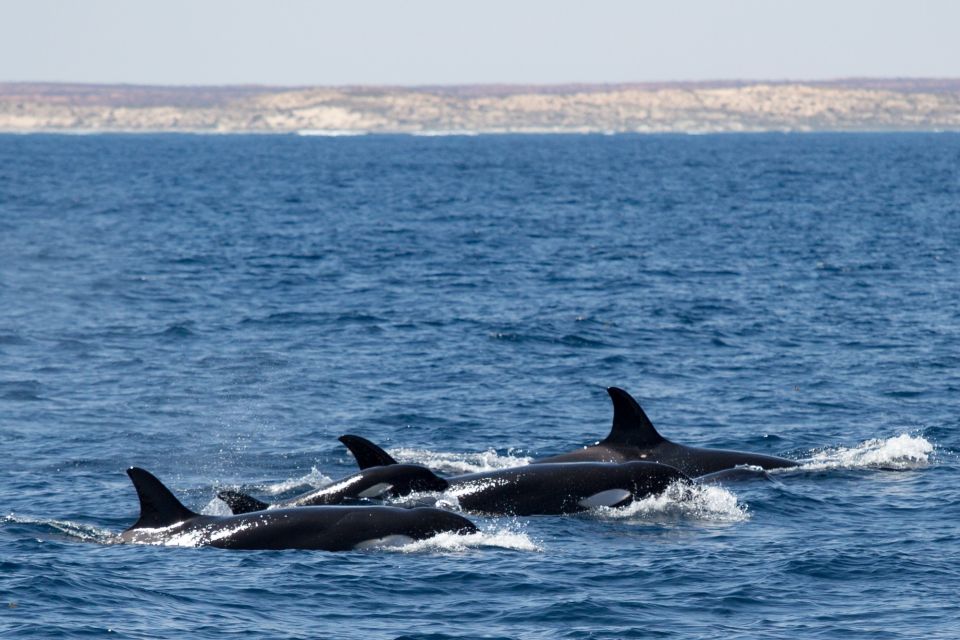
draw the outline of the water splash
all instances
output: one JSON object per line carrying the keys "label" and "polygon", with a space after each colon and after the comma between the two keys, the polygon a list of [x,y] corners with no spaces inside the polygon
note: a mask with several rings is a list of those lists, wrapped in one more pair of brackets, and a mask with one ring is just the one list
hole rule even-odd
{"label": "water splash", "polygon": [[[314,466],[307,474],[274,483],[266,483],[249,485],[251,491],[273,496],[297,489],[317,489],[332,486],[335,482],[333,478],[324,474]],[[200,513],[207,515],[225,516],[233,514],[228,505],[217,497],[211,499],[200,509]]]}
{"label": "water splash", "polygon": [[199,512],[204,515],[221,516],[227,516],[234,515],[228,504],[217,497],[214,497],[205,505],[201,508]]}
{"label": "water splash", "polygon": [[513,524],[492,526],[472,534],[459,534],[448,532],[438,534],[430,538],[413,542],[400,546],[387,546],[378,550],[405,553],[463,552],[470,549],[483,548],[497,548],[530,552],[542,552],[542,547],[530,538],[514,520]]}
{"label": "water splash", "polygon": [[277,495],[298,488],[309,486],[313,488],[320,488],[329,485],[334,482],[333,478],[324,474],[315,467],[312,467],[310,472],[302,476],[285,480],[280,482],[261,485],[256,488],[269,495]]}
{"label": "water splash", "polygon": [[802,461],[801,469],[806,470],[853,469],[893,469],[902,470],[919,468],[928,465],[935,449],[934,445],[923,437],[905,433],[900,435],[884,439],[870,439],[852,448],[844,447],[827,448],[816,452],[809,458]]}
{"label": "water splash", "polygon": [[637,500],[623,507],[598,507],[589,512],[594,515],[605,519],[654,521],[666,518],[671,519],[690,519],[717,522],[735,522],[744,521],[750,518],[746,505],[740,503],[736,495],[721,486],[711,485],[701,485],[684,481],[677,481],[668,486],[662,493]]}
{"label": "water splash", "polygon": [[482,472],[527,465],[531,462],[532,457],[512,455],[512,450],[502,456],[492,449],[478,453],[468,453],[436,452],[422,449],[400,448],[389,451],[399,462],[421,464],[441,473],[460,474]]}

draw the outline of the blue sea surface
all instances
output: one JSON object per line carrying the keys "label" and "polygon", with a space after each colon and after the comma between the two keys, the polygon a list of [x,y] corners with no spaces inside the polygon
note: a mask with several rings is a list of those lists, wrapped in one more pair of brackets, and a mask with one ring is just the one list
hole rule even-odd
{"label": "blue sea surface", "polygon": [[[953,134],[382,137],[148,135],[0,136],[0,636],[23,638],[93,637],[162,638],[260,637],[373,639],[868,638],[960,638],[960,136]],[[110,544],[140,513],[125,468],[149,468],[195,511],[226,513],[215,491],[232,486],[271,500],[350,474],[356,467],[336,436],[354,432],[381,444],[398,457],[451,473],[507,467],[595,442],[610,428],[609,385],[632,392],[664,435],[677,442],[787,456],[804,464],[761,481],[672,490],[621,509],[596,509],[583,515],[517,518],[472,517],[482,533],[365,552],[233,551],[204,548]]]}

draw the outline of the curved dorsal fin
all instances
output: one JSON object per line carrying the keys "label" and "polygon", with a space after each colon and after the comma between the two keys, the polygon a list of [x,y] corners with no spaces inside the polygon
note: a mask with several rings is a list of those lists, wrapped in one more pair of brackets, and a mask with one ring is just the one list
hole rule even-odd
{"label": "curved dorsal fin", "polygon": [[270,505],[241,492],[230,490],[218,491],[218,498],[227,504],[233,514],[237,515],[267,509]]}
{"label": "curved dorsal fin", "polygon": [[141,468],[132,467],[127,470],[128,475],[133,483],[138,495],[141,510],[140,517],[130,529],[143,528],[162,528],[194,517],[198,515],[187,508],[152,474]]}
{"label": "curved dorsal fin", "polygon": [[371,467],[398,464],[396,460],[378,446],[365,438],[359,436],[346,434],[337,439],[346,446],[354,456],[360,469],[363,470]]}
{"label": "curved dorsal fin", "polygon": [[666,440],[659,434],[636,400],[625,391],[615,387],[611,387],[606,390],[611,398],[614,408],[614,413],[612,427],[609,435],[600,443],[629,445],[640,447],[651,447]]}

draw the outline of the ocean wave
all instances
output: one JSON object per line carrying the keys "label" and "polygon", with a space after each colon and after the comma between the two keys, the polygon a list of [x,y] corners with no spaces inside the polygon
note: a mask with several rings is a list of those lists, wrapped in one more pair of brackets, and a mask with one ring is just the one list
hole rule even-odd
{"label": "ocean wave", "polygon": [[116,533],[108,529],[74,522],[21,516],[12,513],[0,519],[0,524],[7,525],[24,525],[38,528],[40,533],[57,537],[61,536],[73,541],[106,544],[115,543],[118,539]]}
{"label": "ocean wave", "polygon": [[852,469],[888,469],[905,470],[928,466],[935,451],[934,445],[922,436],[904,433],[897,436],[884,439],[870,439],[854,447],[842,447],[827,448],[814,452],[812,456],[801,461],[801,469],[808,470]]}

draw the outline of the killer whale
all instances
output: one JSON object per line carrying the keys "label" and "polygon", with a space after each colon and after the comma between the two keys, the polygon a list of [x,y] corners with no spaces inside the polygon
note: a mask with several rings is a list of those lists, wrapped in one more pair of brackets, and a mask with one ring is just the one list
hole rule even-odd
{"label": "killer whale", "polygon": [[134,467],[126,470],[137,492],[140,504],[140,516],[136,523],[119,535],[119,540],[126,543],[163,544],[178,540],[187,540],[191,545],[250,550],[303,549],[339,551],[428,538],[440,533],[472,533],[477,529],[468,519],[448,511],[429,507],[407,508],[383,506],[323,506],[283,509],[228,516],[214,516],[197,514],[183,505],[166,486],[146,470]]}
{"label": "killer whale", "polygon": [[621,388],[609,387],[607,391],[613,403],[614,413],[611,430],[606,438],[593,445],[562,454],[533,460],[531,464],[548,464],[562,462],[625,462],[633,460],[656,462],[674,467],[691,477],[702,476],[741,466],[759,467],[764,470],[799,466],[797,462],[785,458],[739,451],[691,447],[671,442],[660,435],[636,400]]}
{"label": "killer whale", "polygon": [[449,478],[450,486],[449,492],[457,498],[462,510],[472,513],[494,515],[513,515],[520,516],[574,513],[601,506],[619,507],[649,495],[660,493],[672,483],[690,479],[675,468],[652,462],[631,461],[623,463],[584,462],[529,465],[463,475]]}
{"label": "killer whale", "polygon": [[378,498],[388,495],[399,497],[422,491],[445,491],[449,483],[444,479],[439,477],[426,467],[419,465],[400,464],[390,468],[374,465],[322,488],[310,491],[290,499],[268,504],[236,490],[221,490],[217,496],[226,503],[235,514],[267,509],[288,508],[301,506],[332,505],[368,498]]}
{"label": "killer whale", "polygon": [[[460,508],[467,512],[491,515],[548,515],[579,512],[598,506],[622,506],[638,498],[663,491],[671,483],[689,478],[677,470],[662,464],[640,461],[632,461],[625,463],[584,462],[530,465],[462,475],[436,480],[447,482],[449,494],[457,498]],[[382,482],[390,482],[390,472],[410,465],[401,465],[381,448],[360,436],[346,435],[339,438],[355,456],[362,472],[375,470]],[[255,510],[274,507],[243,494],[221,496],[235,513],[248,513]],[[314,504],[309,492],[283,504]]]}

